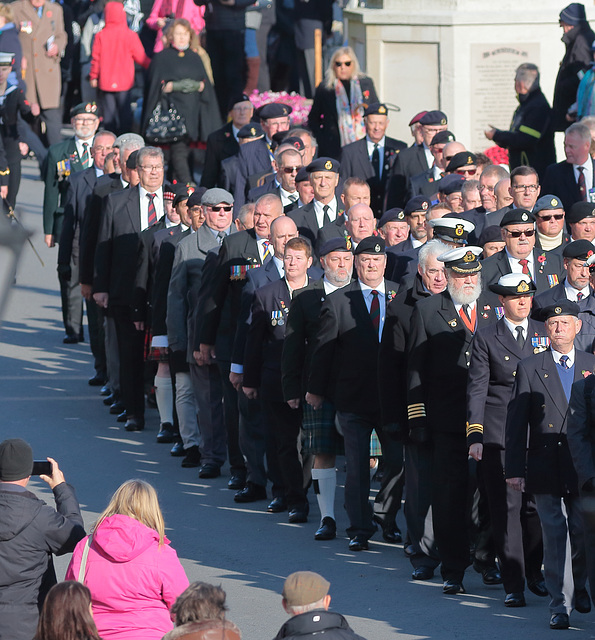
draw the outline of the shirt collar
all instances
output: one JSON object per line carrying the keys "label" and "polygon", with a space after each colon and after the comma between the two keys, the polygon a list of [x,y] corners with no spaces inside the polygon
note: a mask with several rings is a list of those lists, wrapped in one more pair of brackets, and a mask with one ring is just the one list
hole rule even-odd
{"label": "shirt collar", "polygon": [[516,339],[517,336],[516,327],[523,327],[524,337],[527,338],[528,328],[528,318],[525,318],[521,323],[517,324],[512,323],[505,315],[504,320],[505,324],[510,331],[514,338]]}
{"label": "shirt collar", "polygon": [[384,278],[378,286],[373,288],[367,285],[360,281],[359,280],[359,285],[361,290],[364,295],[370,295],[372,290],[376,291],[380,294],[385,295],[385,281]]}
{"label": "shirt collar", "polygon": [[551,352],[554,363],[559,364],[560,362],[560,357],[563,355],[567,355],[568,359],[567,363],[568,367],[572,367],[575,362],[575,350],[574,345],[570,352],[566,354],[562,354],[551,348]]}

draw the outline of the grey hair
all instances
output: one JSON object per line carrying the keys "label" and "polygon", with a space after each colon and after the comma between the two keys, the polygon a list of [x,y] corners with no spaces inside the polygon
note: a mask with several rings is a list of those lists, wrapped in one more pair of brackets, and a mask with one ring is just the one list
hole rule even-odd
{"label": "grey hair", "polygon": [[592,139],[591,132],[588,127],[584,124],[580,123],[574,123],[566,129],[565,135],[574,134],[578,136],[584,143],[588,142],[590,143]]}
{"label": "grey hair", "polygon": [[432,239],[432,240],[424,244],[420,249],[418,256],[418,262],[422,270],[425,272],[429,258],[432,257],[437,258],[448,251],[450,247],[438,239]]}
{"label": "grey hair", "polygon": [[307,129],[303,127],[295,127],[288,131],[287,137],[300,137],[300,139],[302,135],[307,135],[311,138],[311,142],[312,146],[317,147],[317,142],[312,132]]}
{"label": "grey hair", "polygon": [[486,179],[487,178],[495,176],[499,179],[497,180],[508,179],[510,176],[509,172],[503,167],[500,165],[494,164],[490,165],[484,169],[480,177],[480,182],[483,175]]}
{"label": "grey hair", "polygon": [[461,190],[462,197],[463,197],[470,192],[475,190],[479,190],[479,180],[466,180],[463,184]]}
{"label": "grey hair", "polygon": [[293,148],[287,148],[280,151],[277,150],[274,155],[274,159],[278,167],[279,166],[280,166],[283,156],[287,153],[295,154],[301,158],[301,154],[300,153],[297,149]]}
{"label": "grey hair", "polygon": [[534,64],[530,63],[523,63],[516,70],[515,80],[522,82],[530,91],[539,88],[540,75],[538,67]]}
{"label": "grey hair", "polygon": [[164,155],[162,149],[157,147],[149,146],[145,146],[139,150],[137,157],[137,167],[142,165],[146,157],[158,157],[163,164],[164,160]]}

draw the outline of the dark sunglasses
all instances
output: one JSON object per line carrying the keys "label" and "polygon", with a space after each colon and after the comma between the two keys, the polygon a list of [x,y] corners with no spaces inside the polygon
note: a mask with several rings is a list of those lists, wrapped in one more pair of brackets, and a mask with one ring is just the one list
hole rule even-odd
{"label": "dark sunglasses", "polygon": [[299,167],[295,166],[293,167],[283,167],[282,170],[287,174],[296,173],[303,167]]}
{"label": "dark sunglasses", "polygon": [[343,62],[339,61],[336,61],[335,64],[336,67],[347,66],[345,67],[350,67],[352,63],[352,61],[347,61]]}
{"label": "dark sunglasses", "polygon": [[455,172],[459,175],[468,175],[472,176],[476,174],[477,170],[475,169],[457,169]]}
{"label": "dark sunglasses", "polygon": [[529,229],[531,230],[511,231],[507,230],[508,235],[513,238],[520,238],[523,234],[527,237],[531,237],[534,235],[535,231],[534,229]]}
{"label": "dark sunglasses", "polygon": [[537,216],[540,220],[545,221],[550,221],[552,218],[558,221],[564,219],[564,214],[550,214],[552,215]]}
{"label": "dark sunglasses", "polygon": [[225,212],[229,212],[232,211],[233,207],[231,206],[209,206],[210,209],[215,212],[218,212],[222,210]]}

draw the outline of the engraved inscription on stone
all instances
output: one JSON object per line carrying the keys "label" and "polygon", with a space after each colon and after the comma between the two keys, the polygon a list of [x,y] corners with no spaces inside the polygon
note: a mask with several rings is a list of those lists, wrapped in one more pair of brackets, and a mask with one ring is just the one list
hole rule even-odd
{"label": "engraved inscription on stone", "polygon": [[490,125],[505,130],[509,128],[513,114],[518,105],[514,88],[515,69],[521,64],[527,62],[539,65],[540,57],[540,43],[520,44],[471,44],[471,51],[471,128],[470,148],[475,151],[483,151],[494,144],[485,138],[484,131]]}

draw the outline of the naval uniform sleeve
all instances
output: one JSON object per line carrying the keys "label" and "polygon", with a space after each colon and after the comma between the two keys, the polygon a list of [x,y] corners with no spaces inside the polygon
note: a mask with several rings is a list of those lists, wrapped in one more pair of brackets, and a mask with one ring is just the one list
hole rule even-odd
{"label": "naval uniform sleeve", "polygon": [[467,389],[467,413],[466,434],[468,446],[477,443],[483,444],[484,415],[490,377],[489,353],[486,341],[480,330],[474,336],[471,347],[471,353]]}
{"label": "naval uniform sleeve", "polygon": [[528,373],[522,360],[518,365],[511,399],[508,406],[505,435],[505,478],[524,478],[526,474],[527,440],[531,406],[531,391]]}
{"label": "naval uniform sleeve", "polygon": [[417,443],[428,442],[430,438],[429,425],[427,420],[425,400],[425,364],[427,360],[428,338],[424,318],[416,304],[411,321],[411,335],[410,346],[407,357],[407,413],[410,438]]}

